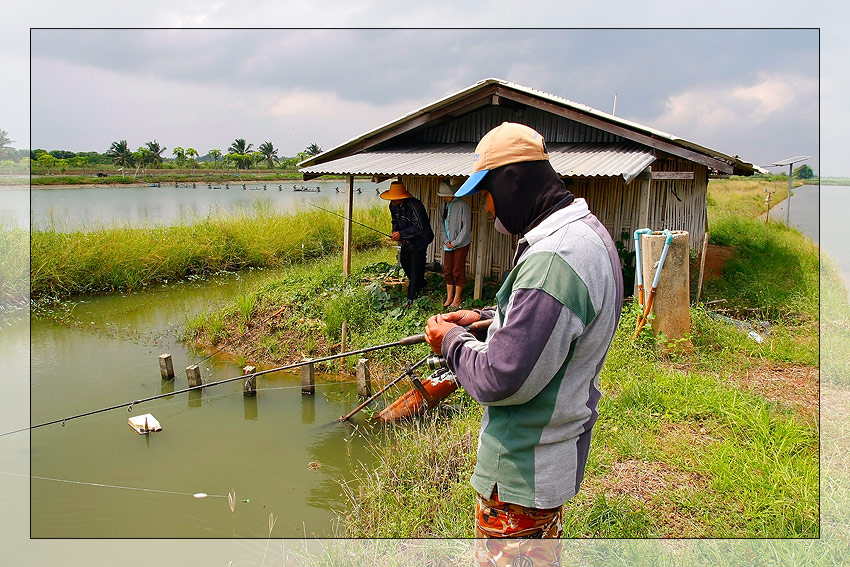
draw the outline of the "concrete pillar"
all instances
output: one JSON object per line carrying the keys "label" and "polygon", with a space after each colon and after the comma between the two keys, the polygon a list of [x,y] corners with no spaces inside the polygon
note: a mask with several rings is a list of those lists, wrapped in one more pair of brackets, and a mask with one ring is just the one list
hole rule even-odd
{"label": "concrete pillar", "polygon": [[[673,237],[658,281],[651,312],[655,316],[650,319],[654,334],[663,333],[669,339],[680,339],[690,332],[689,287],[689,234],[685,231],[672,231]],[[660,231],[641,235],[641,249],[644,286],[647,300],[656,274],[657,266],[662,254],[666,238]]]}
{"label": "concrete pillar", "polygon": [[358,396],[362,398],[367,398],[372,395],[370,373],[368,362],[368,360],[364,358],[359,358],[356,371],[358,390]]}

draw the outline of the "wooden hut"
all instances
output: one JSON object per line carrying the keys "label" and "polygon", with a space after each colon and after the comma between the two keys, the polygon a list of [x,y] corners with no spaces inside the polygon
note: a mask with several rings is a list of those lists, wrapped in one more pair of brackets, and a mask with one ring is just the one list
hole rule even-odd
{"label": "wooden hut", "polygon": [[[298,164],[305,181],[325,175],[344,175],[348,177],[346,215],[351,218],[354,176],[367,176],[377,181],[398,177],[409,191],[426,205],[436,235],[438,231],[440,199],[436,196],[439,181],[449,179],[460,183],[470,174],[474,149],[481,136],[504,121],[524,123],[543,134],[552,165],[575,196],[584,198],[615,240],[623,240],[627,248],[633,247],[630,236],[636,228],[688,230],[692,247],[700,246],[706,230],[706,200],[709,175],[749,175],[762,170],[752,164],[683,139],[544,92],[499,79],[486,79]],[[480,297],[483,277],[497,277],[510,268],[516,238],[498,234],[487,221],[483,200],[477,194],[467,198],[473,212],[474,232],[466,271],[475,277],[474,297]],[[350,223],[345,223],[344,272],[350,272]],[[441,260],[442,248],[436,240],[427,250],[427,261]]]}

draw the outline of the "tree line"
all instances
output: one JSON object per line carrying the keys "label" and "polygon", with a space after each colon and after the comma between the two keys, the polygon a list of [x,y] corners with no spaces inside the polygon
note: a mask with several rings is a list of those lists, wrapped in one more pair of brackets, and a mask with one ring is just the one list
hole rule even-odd
{"label": "tree line", "polygon": [[247,170],[264,164],[269,170],[279,166],[285,169],[294,169],[298,162],[323,152],[322,148],[314,142],[293,157],[280,157],[272,142],[264,141],[254,150],[254,145],[241,138],[235,139],[226,152],[214,147],[201,157],[195,148],[178,146],[172,149],[171,158],[164,156],[167,148],[154,139],[132,151],[125,139],[114,141],[106,152],[74,152],[66,150],[46,150],[42,149],[22,150],[13,148],[7,131],[0,129],[0,161],[11,161],[16,162],[29,159],[32,165],[44,167],[50,173],[51,169],[84,168],[89,166],[113,164],[125,169],[135,168],[136,173],[141,169],[162,167],[167,163],[183,168],[210,167],[217,170],[219,165]]}
{"label": "tree line", "polygon": [[[272,142],[264,141],[255,150],[253,144],[248,142],[243,138],[236,138],[224,154],[219,148],[209,149],[205,156],[200,156],[196,148],[176,146],[172,150],[172,161],[178,168],[189,167],[193,170],[201,164],[212,162],[213,169],[218,169],[220,161],[224,167],[231,166],[237,169],[247,169],[264,163],[270,170],[279,165],[284,168],[293,168],[301,161],[322,152],[322,148],[313,142],[307,148],[295,156],[280,158]],[[154,140],[146,143],[135,151],[131,151],[126,140],[118,140],[113,142],[105,155],[116,165],[126,169],[132,167],[136,169],[150,167],[154,168],[161,167],[164,161],[169,161],[162,154],[168,149]]]}

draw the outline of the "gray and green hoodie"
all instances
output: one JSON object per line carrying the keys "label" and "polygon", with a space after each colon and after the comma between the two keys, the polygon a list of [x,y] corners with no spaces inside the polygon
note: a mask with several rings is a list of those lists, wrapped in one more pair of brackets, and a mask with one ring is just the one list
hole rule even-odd
{"label": "gray and green hoodie", "polygon": [[441,349],[465,390],[486,408],[479,436],[477,463],[470,483],[479,493],[488,498],[496,487],[501,501],[537,508],[553,508],[561,505],[577,493],[584,474],[600,394],[598,378],[618,323],[624,295],[619,258],[609,232],[589,210],[584,199],[577,199],[569,206],[556,210],[523,236],[519,244],[520,255],[497,295],[497,311],[482,313],[482,317],[495,318],[483,343],[461,327],[452,328],[444,337]]}

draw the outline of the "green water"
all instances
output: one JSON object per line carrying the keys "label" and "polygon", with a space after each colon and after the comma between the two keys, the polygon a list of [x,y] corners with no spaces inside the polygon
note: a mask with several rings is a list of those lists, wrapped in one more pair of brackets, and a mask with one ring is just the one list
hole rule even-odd
{"label": "green water", "polygon": [[[357,403],[355,385],[331,381],[334,377],[317,375],[316,395],[302,397],[298,373],[275,373],[257,377],[258,396],[244,398],[241,380],[134,406],[130,412],[123,408],[31,431],[30,533],[33,538],[267,538],[270,513],[278,517],[274,537],[325,537],[333,535],[334,510],[344,506],[340,481],[351,477],[350,469],[371,461],[361,429],[334,423]],[[173,285],[127,295],[119,294],[83,298],[67,308],[55,309],[55,317],[34,316],[31,322],[31,420],[33,424],[188,387],[184,368],[206,356],[182,345],[177,338],[187,316],[224,301],[243,289],[250,289],[277,275],[272,271]],[[236,363],[214,358],[201,365],[206,383],[242,374]],[[140,436],[126,424],[129,416],[152,413],[164,430]],[[175,382],[163,382],[159,374],[158,354],[171,352],[177,376]],[[7,448],[21,442],[9,435],[0,439]],[[227,494],[235,490],[235,510],[231,512]],[[191,495],[202,492],[210,496],[199,500]],[[20,425],[10,421],[4,431]]]}

